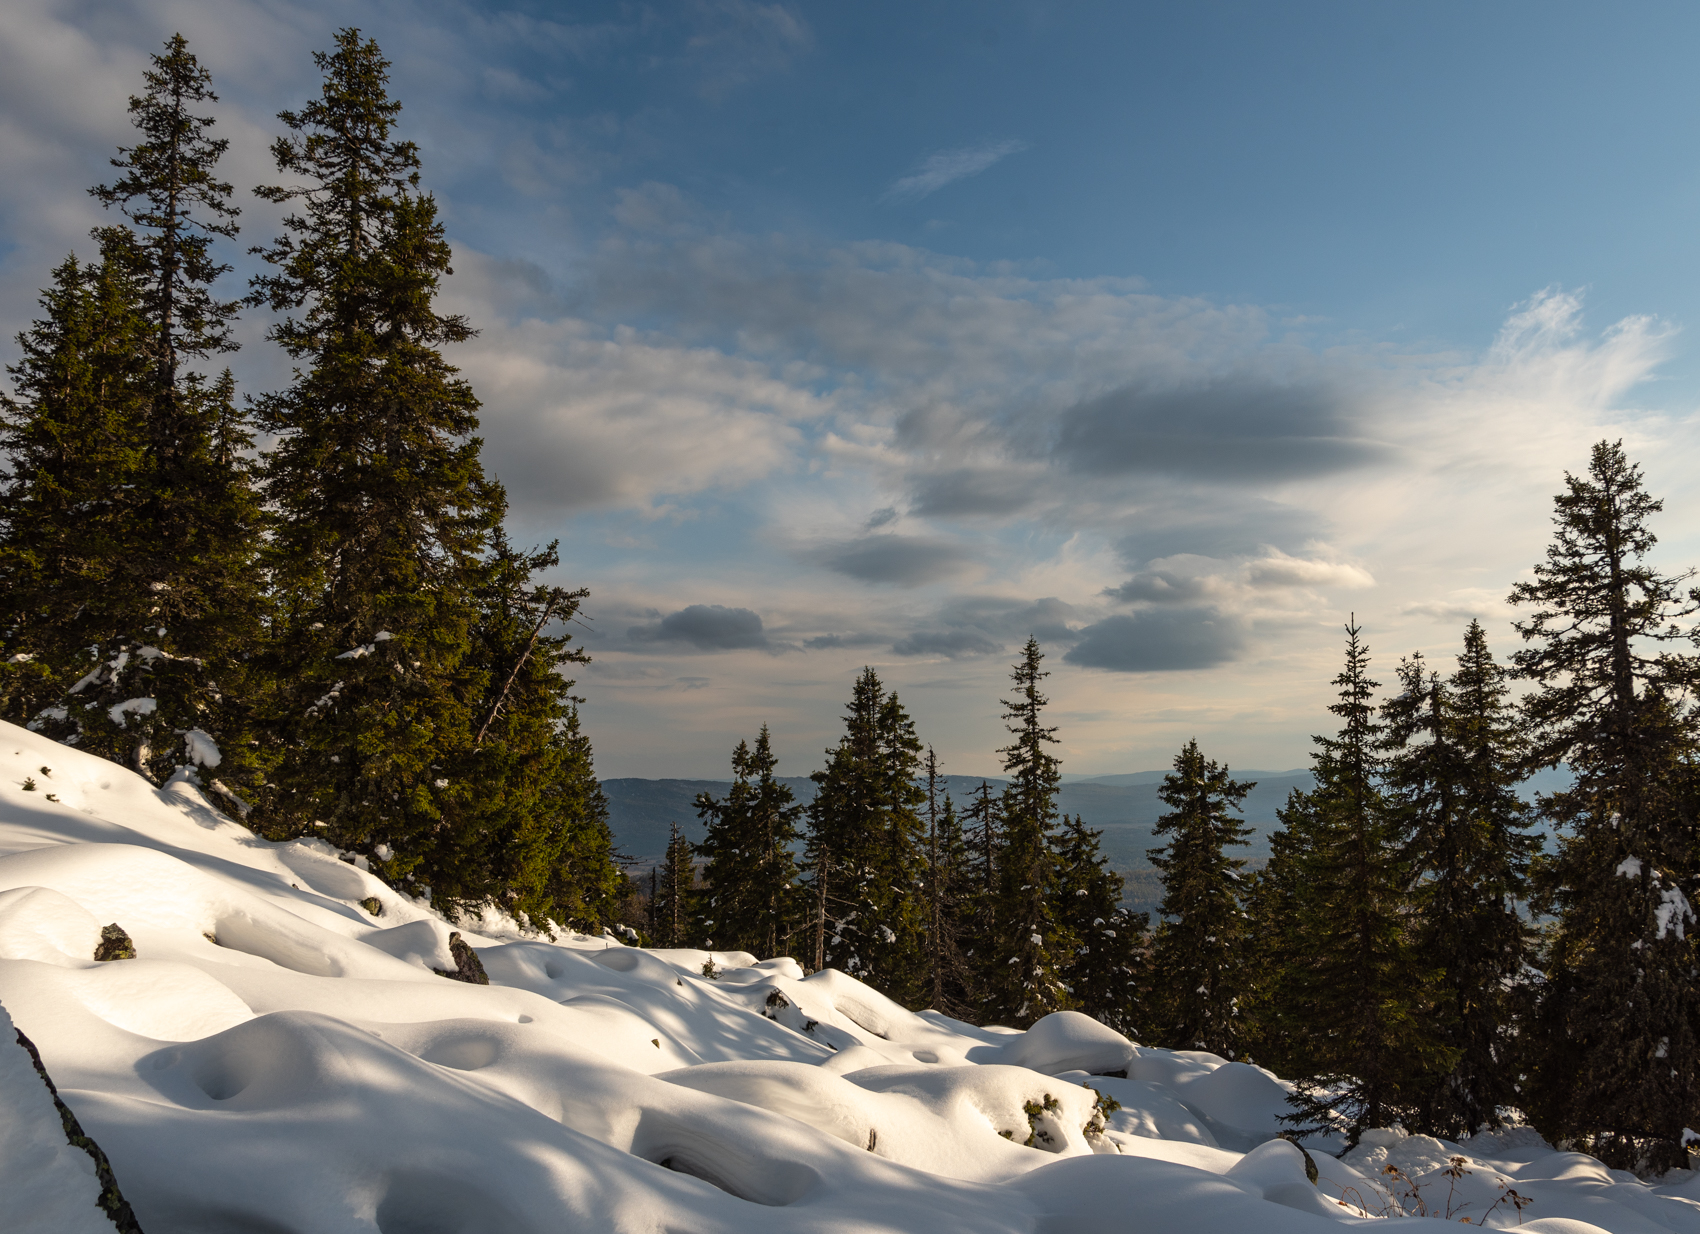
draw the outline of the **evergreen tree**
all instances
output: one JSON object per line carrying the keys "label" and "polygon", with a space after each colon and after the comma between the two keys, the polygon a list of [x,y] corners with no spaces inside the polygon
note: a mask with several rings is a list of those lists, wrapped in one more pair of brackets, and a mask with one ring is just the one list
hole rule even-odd
{"label": "evergreen tree", "polygon": [[[184,361],[235,349],[227,328],[237,306],[213,298],[208,287],[229,268],[210,258],[212,237],[235,235],[229,186],[213,174],[227,143],[206,136],[212,120],[192,108],[215,99],[208,78],[179,34],[145,75],[147,93],[130,99],[131,115],[144,140],[112,161],[126,175],[90,191],[108,206],[121,206],[136,227],[97,228],[109,288],[126,284],[131,322],[125,331],[132,414],[124,419],[125,452],[135,460],[114,491],[82,490],[77,504],[110,511],[114,520],[97,536],[77,534],[86,555],[75,574],[102,579],[98,605],[80,607],[74,619],[38,626],[35,641],[43,665],[63,664],[70,648],[85,659],[75,681],[40,719],[45,732],[132,767],[158,782],[180,768],[194,781],[201,770],[217,769],[208,785],[242,813],[248,808],[235,791],[258,782],[248,697],[257,687],[248,662],[262,635],[263,602],[255,556],[262,519],[244,455],[250,441],[228,371],[215,378],[181,369]],[[20,531],[34,512],[26,481]],[[26,366],[39,371],[40,351],[26,348]],[[60,451],[59,472],[83,447]],[[94,440],[111,443],[112,422]],[[49,423],[59,414],[39,404]],[[76,387],[60,387],[60,402]]]}
{"label": "evergreen tree", "polygon": [[707,824],[707,835],[700,849],[707,859],[705,874],[708,886],[701,903],[698,931],[707,946],[721,950],[746,950],[768,959],[786,952],[796,914],[794,881],[798,871],[790,848],[798,836],[797,820],[803,809],[793,804],[793,791],[774,776],[776,762],[767,725],[763,726],[753,750],[742,740],[732,754],[733,786],[723,800],[702,792],[695,800],[698,816]]}
{"label": "evergreen tree", "polygon": [[[630,861],[616,850],[608,821],[609,805],[595,774],[590,741],[582,729],[575,701],[552,735],[560,756],[543,791],[544,809],[539,812],[541,841],[538,850],[523,868],[525,876],[513,909],[539,924],[549,920],[589,932],[601,932],[622,920],[629,882],[623,867]],[[525,891],[540,883],[534,898]]]}
{"label": "evergreen tree", "polygon": [[666,948],[685,947],[689,942],[695,872],[692,846],[675,823],[671,824],[670,839],[652,902],[652,933],[658,946]]}
{"label": "evergreen tree", "polygon": [[444,749],[430,768],[444,825],[421,839],[416,851],[438,907],[454,912],[490,903],[540,924],[547,921],[598,929],[611,924],[624,885],[606,823],[606,804],[596,783],[589,741],[580,729],[569,668],[589,660],[564,631],[587,593],[533,582],[537,574],[559,565],[556,545],[529,552],[518,550],[498,528],[473,595],[476,615],[470,632],[465,679],[481,687],[471,747]]}
{"label": "evergreen tree", "polygon": [[1555,503],[1555,536],[1532,581],[1518,583],[1509,598],[1534,610],[1515,627],[1527,645],[1513,656],[1517,675],[1537,687],[1525,700],[1533,766],[1569,766],[1575,787],[1542,799],[1545,815],[1562,830],[1556,856],[1540,873],[1536,908],[1559,919],[1550,940],[1529,1109],[1543,1135],[1572,1142],[1614,1166],[1660,1171],[1689,1161],[1681,1142],[1699,1099],[1693,911],[1688,896],[1695,874],[1693,817],[1685,789],[1695,744],[1695,722],[1685,697],[1697,677],[1694,658],[1667,649],[1691,633],[1678,624],[1694,611],[1677,590],[1688,575],[1664,576],[1644,560],[1657,542],[1646,521],[1661,509],[1618,442],[1595,445],[1586,477],[1568,474]]}
{"label": "evergreen tree", "polygon": [[1012,674],[1016,696],[1005,701],[1005,725],[1016,740],[1000,751],[1009,780],[1001,800],[1003,835],[997,859],[993,946],[987,969],[989,1012],[1016,1027],[1026,1027],[1049,1012],[1070,1006],[1062,972],[1077,942],[1054,913],[1055,862],[1050,841],[1057,821],[1056,796],[1060,786],[1059,762],[1046,747],[1056,743],[1055,728],[1042,725],[1040,716],[1048,700],[1038,687],[1048,673],[1039,668],[1043,658],[1037,640],[1030,637]]}
{"label": "evergreen tree", "polygon": [[141,430],[149,402],[148,329],[126,252],[87,267],[71,256],[53,272],[53,285],[42,292],[43,317],[18,336],[21,360],[8,368],[18,398],[0,400],[0,447],[10,466],[0,503],[0,651],[0,681],[4,681],[4,718],[75,741],[64,700],[69,687],[98,665],[98,649],[125,620],[121,571],[126,550],[140,539],[134,491],[146,461]]}
{"label": "evergreen tree", "polygon": [[268,332],[299,364],[293,386],[258,400],[259,423],[279,439],[265,466],[266,495],[279,514],[271,565],[281,601],[274,655],[282,681],[274,720],[285,750],[267,815],[273,835],[321,828],[333,844],[367,853],[390,880],[429,886],[434,838],[451,825],[456,786],[440,769],[469,760],[492,684],[471,648],[492,531],[500,521],[504,497],[480,466],[475,397],[439,349],[473,334],[463,318],[440,315],[432,305],[451,255],[432,197],[419,191],[417,147],[392,136],[400,106],[387,93],[387,60],[355,29],[338,33],[335,52],[314,56],[325,77],[321,97],[279,117],[291,132],[273,145],[274,161],[296,184],[256,189],[265,200],[293,204],[280,239],[259,253],[275,272],[256,278],[250,301],[285,314]]}
{"label": "evergreen tree", "polygon": [[1194,738],[1178,753],[1158,792],[1170,810],[1158,819],[1153,834],[1171,837],[1166,845],[1149,851],[1150,862],[1161,872],[1164,892],[1153,948],[1157,1032],[1156,1043],[1169,1048],[1203,1050],[1233,1059],[1241,1048],[1240,1002],[1247,970],[1241,874],[1246,861],[1228,856],[1228,848],[1244,845],[1252,830],[1240,821],[1241,802],[1256,784],[1232,780],[1228,768],[1204,757]]}
{"label": "evergreen tree", "polygon": [[1479,622],[1470,623],[1456,672],[1445,682],[1426,670],[1419,654],[1400,664],[1401,692],[1383,706],[1389,756],[1386,782],[1412,880],[1412,940],[1417,953],[1439,970],[1437,1028],[1458,1059],[1418,1100],[1407,1129],[1457,1139],[1501,1122],[1498,1107],[1516,1104],[1511,993],[1531,956],[1530,931],[1519,911],[1538,838],[1527,834],[1530,813],[1516,794],[1523,743],[1517,718],[1507,702],[1506,670],[1494,662]]}
{"label": "evergreen tree", "polygon": [[997,872],[1001,837],[1001,798],[995,795],[988,781],[982,780],[964,814],[962,825],[966,860],[963,897],[958,913],[957,937],[963,953],[967,996],[972,1005],[982,1005],[991,980],[991,972],[997,952],[996,937]]}
{"label": "evergreen tree", "polygon": [[912,722],[894,693],[887,695],[875,671],[866,667],[857,681],[846,717],[846,733],[836,748],[829,750],[827,766],[810,777],[820,786],[809,808],[805,861],[814,905],[815,967],[837,967],[860,978],[901,1003],[916,1004],[926,1000],[925,901],[920,892],[925,868],[924,827],[919,814],[926,792],[917,783],[921,748]]}
{"label": "evergreen tree", "polygon": [[949,794],[945,792],[941,809],[940,790],[943,781],[935,751],[928,745],[925,765],[928,830],[926,881],[927,913],[926,934],[929,995],[928,1007],[951,1014],[966,1014],[971,1007],[969,969],[959,941],[965,921],[965,909],[974,897],[968,855],[961,824]]}
{"label": "evergreen tree", "polygon": [[1349,625],[1345,668],[1335,680],[1340,700],[1329,709],[1343,722],[1336,738],[1316,737],[1315,789],[1292,800],[1280,819],[1291,835],[1289,882],[1295,903],[1296,955],[1275,977],[1270,1009],[1300,1071],[1291,1122],[1304,1129],[1342,1129],[1353,1146],[1365,1129],[1387,1126],[1405,1115],[1428,1078],[1450,1069],[1455,1054],[1440,1043],[1426,1014],[1432,1003],[1433,978],[1412,948],[1404,930],[1406,871],[1397,846],[1392,813],[1379,785],[1381,731],[1370,699],[1377,683],[1368,678],[1369,657],[1355,622]]}
{"label": "evergreen tree", "polygon": [[1061,980],[1074,1008],[1131,1037],[1141,1037],[1147,1015],[1141,995],[1148,914],[1132,912],[1121,904],[1125,880],[1110,867],[1098,844],[1102,832],[1087,828],[1080,817],[1065,818],[1054,842],[1055,887],[1054,918],[1074,946],[1061,969]]}
{"label": "evergreen tree", "polygon": [[148,93],[128,100],[133,121],[146,140],[123,149],[111,165],[125,173],[116,183],[89,190],[105,207],[119,206],[143,234],[135,240],[142,307],[154,333],[154,445],[168,458],[197,433],[193,423],[177,423],[182,397],[178,369],[184,355],[201,359],[237,349],[229,331],[240,302],[215,299],[209,287],[231,268],[212,259],[212,237],[235,238],[239,209],[231,204],[232,185],[217,179],[214,168],[227,149],[229,140],[208,137],[213,118],[193,113],[196,106],[217,101],[208,72],[201,67],[181,34],[174,34],[144,76]]}

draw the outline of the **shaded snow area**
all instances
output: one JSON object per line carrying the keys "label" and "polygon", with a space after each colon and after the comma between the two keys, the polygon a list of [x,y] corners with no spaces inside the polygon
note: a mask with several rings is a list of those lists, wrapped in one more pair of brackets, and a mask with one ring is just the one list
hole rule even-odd
{"label": "shaded snow area", "polygon": [[[217,812],[186,779],[158,790],[129,771],[0,724],[0,1005],[38,1047],[45,1067],[149,1234],[531,1234],[535,1232],[1004,1231],[1041,1234],[1123,1230],[1297,1234],[1417,1212],[1548,1234],[1700,1232],[1700,1181],[1652,1187],[1515,1130],[1456,1145],[1377,1131],[1342,1161],[1314,1142],[1315,1185],[1299,1147],[1274,1138],[1288,1086],[1264,1070],[1202,1054],[1143,1049],[1076,1013],[1052,1015],[1024,1034],[909,1012],[837,971],[807,976],[789,959],[628,948],[610,937],[531,938],[502,920],[448,923],[318,842],[266,843]],[[0,1226],[9,1234],[111,1228],[92,1206],[97,1187],[87,1154],[67,1146],[46,1089],[0,1019]],[[490,985],[453,981],[452,928],[477,951]],[[134,943],[135,958],[95,962],[102,928],[116,923]],[[1121,1104],[1105,1118],[1098,1094]]]}

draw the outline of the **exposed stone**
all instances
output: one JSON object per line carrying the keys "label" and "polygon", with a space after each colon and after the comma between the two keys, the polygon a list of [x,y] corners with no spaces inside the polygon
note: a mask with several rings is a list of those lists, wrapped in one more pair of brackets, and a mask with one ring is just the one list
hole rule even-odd
{"label": "exposed stone", "polygon": [[18,1044],[29,1054],[35,1070],[51,1095],[69,1144],[86,1152],[93,1160],[101,1191],[96,1202],[112,1222],[119,1234],[142,1234],[142,1230],[129,1203],[123,1196],[103,1150],[84,1132],[74,1114],[60,1097],[42,1062],[38,1049],[21,1029],[14,1029]]}
{"label": "exposed stone", "polygon": [[133,941],[127,933],[115,922],[101,928],[101,939],[92,958],[97,961],[106,961],[132,959],[136,957]]}
{"label": "exposed stone", "polygon": [[440,976],[473,984],[488,985],[489,980],[481,962],[473,948],[463,940],[459,931],[449,933],[450,951],[458,967],[453,971],[433,969]]}
{"label": "exposed stone", "polygon": [[382,905],[378,898],[374,896],[365,898],[359,902],[362,908],[375,917],[382,915]]}

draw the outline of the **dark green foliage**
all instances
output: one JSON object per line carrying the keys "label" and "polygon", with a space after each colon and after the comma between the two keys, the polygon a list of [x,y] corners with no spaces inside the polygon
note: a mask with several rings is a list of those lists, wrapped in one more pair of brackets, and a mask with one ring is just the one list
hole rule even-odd
{"label": "dark green foliage", "polygon": [[650,908],[650,932],[658,947],[685,947],[690,941],[691,904],[695,885],[695,871],[692,846],[674,822],[664,863],[656,874]]}
{"label": "dark green foliage", "polygon": [[700,850],[706,858],[706,889],[699,898],[697,933],[706,947],[722,950],[745,950],[765,959],[787,953],[799,907],[793,883],[797,870],[790,848],[798,836],[797,820],[803,809],[793,804],[792,790],[774,777],[775,762],[768,727],[763,725],[753,750],[742,740],[732,754],[733,786],[723,800],[702,792],[696,799],[697,812],[708,828]]}
{"label": "dark green foliage", "polygon": [[965,986],[969,1000],[976,1005],[982,1005],[995,950],[996,871],[1001,837],[1001,801],[985,779],[973,793],[960,821],[965,857],[963,898],[957,913],[956,937],[966,966]]}
{"label": "dark green foliage", "polygon": [[492,663],[481,664],[473,646],[487,549],[503,508],[502,493],[483,476],[475,437],[477,400],[438,350],[473,333],[462,319],[438,314],[432,304],[450,257],[433,198],[418,191],[417,148],[391,136],[399,105],[387,97],[387,65],[376,45],[350,29],[338,33],[335,53],[315,55],[325,75],[321,97],[279,117],[293,134],[276,140],[272,155],[295,186],[260,188],[259,196],[298,208],[284,219],[286,234],[260,253],[276,272],[256,279],[250,301],[287,314],[268,334],[302,365],[291,388],[258,400],[259,421],[279,438],[264,470],[266,493],[279,516],[271,562],[280,603],[272,656],[281,680],[273,720],[284,753],[266,815],[273,834],[298,834],[320,825],[333,844],[374,856],[387,879],[429,884],[434,839],[453,824],[444,807],[463,806],[444,770],[468,766],[492,696]]}
{"label": "dark green foliage", "polygon": [[1110,868],[1098,845],[1101,832],[1086,828],[1081,819],[1064,817],[1054,841],[1054,916],[1061,934],[1073,943],[1061,969],[1061,980],[1074,1008],[1131,1037],[1141,1037],[1147,1017],[1141,990],[1146,983],[1145,942],[1148,914],[1131,912],[1120,904],[1125,880]]}
{"label": "dark green foliage", "polygon": [[580,731],[569,669],[587,659],[564,630],[587,593],[534,583],[534,576],[559,564],[555,544],[529,553],[515,549],[498,529],[473,596],[476,610],[463,676],[478,687],[477,724],[470,749],[443,751],[432,783],[445,825],[419,845],[420,877],[431,885],[434,904],[449,911],[491,903],[541,927],[549,921],[595,932],[613,923],[624,880],[614,859],[605,801],[595,779],[589,744]]}
{"label": "dark green foliage", "polygon": [[811,776],[820,787],[807,812],[807,838],[804,863],[809,876],[814,922],[814,967],[836,967],[862,979],[889,996],[910,1006],[927,998],[924,937],[927,905],[919,892],[925,868],[924,827],[919,814],[926,792],[915,782],[920,769],[920,747],[913,724],[894,693],[887,695],[872,668],[866,668],[857,680],[846,718],[846,731],[838,746],[828,751],[828,765]]}
{"label": "dark green foliage", "polygon": [[230,235],[228,192],[210,173],[224,146],[205,137],[208,119],[188,114],[189,105],[211,99],[206,76],[178,37],[147,75],[148,95],[132,100],[131,111],[146,140],[114,163],[129,172],[116,186],[94,190],[108,204],[123,204],[143,233],[116,226],[98,231],[103,260],[94,268],[66,262],[42,302],[47,315],[20,338],[23,360],[10,368],[20,400],[7,403],[2,447],[11,458],[0,566],[6,609],[6,715],[161,780],[179,768],[218,769],[207,785],[240,812],[246,808],[234,794],[258,775],[250,740],[248,661],[261,637],[263,606],[254,558],[261,518],[242,455],[249,442],[228,372],[215,380],[178,370],[179,357],[203,358],[231,347],[224,327],[232,307],[211,299],[205,286],[223,271],[207,256],[209,235]]}
{"label": "dark green foliage", "polygon": [[1251,829],[1240,822],[1240,803],[1255,784],[1232,780],[1228,768],[1204,758],[1194,738],[1182,748],[1158,792],[1170,811],[1158,820],[1153,833],[1171,837],[1163,848],[1150,850],[1150,861],[1162,874],[1164,897],[1153,942],[1152,969],[1155,999],[1155,1043],[1170,1048],[1203,1050],[1233,1059],[1241,1048],[1240,1003],[1247,971],[1241,873],[1246,863],[1227,854],[1230,847],[1244,846]]}
{"label": "dark green foliage", "polygon": [[[131,116],[143,139],[111,162],[124,173],[116,183],[91,190],[106,206],[120,206],[138,230],[110,226],[97,232],[109,261],[127,265],[145,330],[145,412],[134,425],[142,460],[120,500],[133,507],[108,572],[107,628],[83,643],[94,650],[93,674],[62,704],[83,748],[129,764],[158,781],[182,766],[215,771],[206,783],[241,813],[247,809],[236,793],[255,787],[264,771],[254,756],[251,697],[259,688],[249,663],[263,636],[264,601],[256,557],[263,521],[246,456],[251,439],[228,370],[216,377],[183,369],[183,363],[236,349],[228,331],[238,304],[213,297],[209,286],[229,268],[211,258],[212,238],[236,235],[230,185],[217,179],[214,169],[228,142],[208,137],[212,119],[193,110],[215,100],[207,73],[177,34],[145,75],[146,94],[130,98]],[[153,699],[152,710],[111,708],[139,699]]]}
{"label": "dark green foliage", "polygon": [[1336,678],[1340,700],[1329,709],[1342,721],[1337,737],[1315,737],[1314,790],[1295,794],[1279,817],[1289,838],[1277,849],[1269,891],[1288,897],[1283,962],[1272,975],[1265,1006],[1264,1046],[1278,1039],[1274,1052],[1298,1082],[1291,1121],[1305,1129],[1340,1129],[1354,1145],[1364,1129],[1387,1126],[1404,1115],[1427,1078],[1449,1069],[1455,1055],[1441,1044],[1428,1017],[1433,979],[1406,937],[1403,920],[1406,872],[1396,842],[1394,817],[1378,784],[1380,731],[1371,702],[1368,651],[1351,623],[1344,671]]}
{"label": "dark green foliage", "polygon": [[1438,968],[1436,1031],[1458,1060],[1417,1097],[1406,1126],[1412,1131],[1459,1139],[1500,1122],[1499,1107],[1517,1105],[1511,996],[1532,955],[1531,932],[1518,910],[1539,838],[1527,834],[1531,814],[1515,792],[1524,745],[1517,716],[1507,701],[1506,671],[1494,661],[1479,622],[1470,623],[1455,672],[1443,683],[1416,655],[1399,666],[1400,693],[1383,706],[1389,754],[1386,781],[1412,885],[1411,939],[1423,963]]}
{"label": "dark green foliage", "polygon": [[937,756],[929,745],[925,762],[927,803],[926,894],[927,919],[926,930],[929,1007],[953,1015],[968,1015],[973,1007],[973,974],[961,940],[970,926],[977,892],[962,824],[948,793],[939,800],[940,771]]}
{"label": "dark green foliage", "polygon": [[[41,294],[43,317],[18,336],[22,359],[8,368],[18,398],[0,401],[0,446],[10,466],[0,507],[0,604],[3,608],[4,719],[28,724],[99,663],[88,648],[102,646],[129,617],[123,561],[142,536],[134,493],[146,465],[142,429],[150,402],[148,330],[128,255],[120,251],[89,267],[70,257],[53,272],[53,284]],[[65,714],[49,718],[52,736],[75,736]]]}
{"label": "dark green foliage", "polygon": [[1039,667],[1043,657],[1036,640],[1030,637],[1011,676],[1016,688],[1015,697],[1005,700],[1005,725],[1016,740],[1000,751],[1009,780],[1001,800],[1002,836],[997,858],[991,944],[985,964],[987,1012],[1001,1022],[1024,1028],[1046,1014],[1072,1005],[1062,973],[1077,942],[1054,911],[1055,865],[1051,842],[1057,819],[1055,800],[1060,784],[1059,762],[1046,747],[1056,743],[1055,728],[1042,725],[1041,714],[1048,701],[1038,686],[1048,674]]}
{"label": "dark green foliage", "polygon": [[[129,112],[145,140],[123,149],[111,165],[125,173],[115,184],[89,190],[105,207],[119,206],[143,234],[136,242],[143,311],[155,331],[156,396],[170,404],[178,396],[178,366],[183,355],[204,359],[213,353],[236,350],[229,329],[240,302],[217,300],[209,286],[230,268],[211,257],[211,237],[235,238],[238,209],[230,204],[231,184],[217,180],[214,170],[229,142],[207,136],[214,119],[193,113],[197,105],[217,101],[208,72],[201,67],[181,34],[174,34],[144,76],[148,93],[129,99]],[[159,408],[160,445],[169,452],[174,443],[169,410]]]}
{"label": "dark green foliage", "polygon": [[1524,701],[1535,765],[1568,764],[1576,786],[1542,800],[1544,813],[1563,829],[1556,856],[1539,870],[1536,907],[1559,918],[1549,942],[1528,1108],[1545,1136],[1570,1140],[1614,1166],[1658,1170],[1688,1164],[1681,1137],[1700,1099],[1693,913],[1688,896],[1695,875],[1691,784],[1696,724],[1684,697],[1697,678],[1694,659],[1667,648],[1691,633],[1677,624],[1694,611],[1677,590],[1688,575],[1664,576],[1644,561],[1657,542],[1646,521],[1660,510],[1618,442],[1595,445],[1586,477],[1568,475],[1555,503],[1555,537],[1531,582],[1518,583],[1510,599],[1534,611],[1516,626],[1527,645],[1513,656],[1517,674],[1537,687]]}

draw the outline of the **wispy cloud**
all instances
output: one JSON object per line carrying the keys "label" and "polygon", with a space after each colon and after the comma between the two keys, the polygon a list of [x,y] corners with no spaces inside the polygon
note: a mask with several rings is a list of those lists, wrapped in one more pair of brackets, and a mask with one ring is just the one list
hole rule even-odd
{"label": "wispy cloud", "polygon": [[882,196],[881,201],[919,200],[954,182],[979,174],[1008,156],[1029,149],[1029,143],[1018,139],[1007,139],[950,150],[936,152],[926,157],[915,172],[894,182]]}

